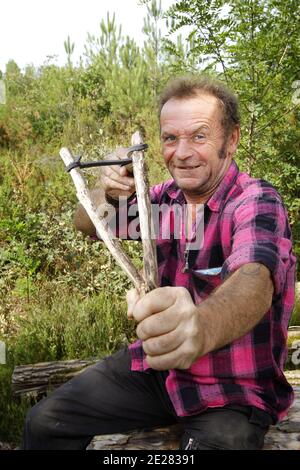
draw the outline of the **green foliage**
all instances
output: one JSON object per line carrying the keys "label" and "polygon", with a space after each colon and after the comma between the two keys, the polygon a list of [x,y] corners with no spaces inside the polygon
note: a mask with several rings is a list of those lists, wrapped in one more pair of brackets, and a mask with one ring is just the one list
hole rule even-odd
{"label": "green foliage", "polygon": [[[129,282],[100,242],[91,242],[75,232],[72,226],[72,213],[70,209],[60,215],[40,213],[22,215],[18,214],[12,219],[2,219],[0,229],[5,242],[0,247],[0,297],[2,301],[0,308],[0,327],[4,333],[11,330],[11,324],[16,322],[14,316],[10,309],[12,304],[18,304],[17,315],[21,314],[19,308],[24,309],[24,305],[34,301],[36,294],[41,300],[41,290],[45,289],[49,296],[45,301],[49,309],[52,296],[51,290],[60,288],[72,294],[91,295],[104,291],[114,296],[116,300],[124,294],[124,290],[130,287]],[[127,250],[139,267],[141,260],[140,247],[138,243],[127,243]]]}
{"label": "green foliage", "polygon": [[[84,297],[76,292],[71,296],[60,286],[46,285],[39,295],[35,295],[27,309],[27,316],[16,318],[15,325],[18,332],[17,337],[8,339],[10,346],[13,350],[15,364],[29,363],[76,358],[102,357],[111,353],[132,339],[133,333],[131,326],[127,320],[125,303],[115,296],[116,300],[113,304],[110,295],[104,291],[92,297]],[[44,307],[40,301],[44,298]],[[48,298],[51,293],[52,301]]]}

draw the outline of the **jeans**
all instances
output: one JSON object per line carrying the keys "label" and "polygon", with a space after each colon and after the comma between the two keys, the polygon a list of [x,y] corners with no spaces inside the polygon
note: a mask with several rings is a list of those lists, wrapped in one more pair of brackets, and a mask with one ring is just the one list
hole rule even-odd
{"label": "jeans", "polygon": [[147,373],[130,371],[130,353],[126,347],[120,351],[91,366],[56,390],[48,397],[43,399],[29,411],[25,422],[22,449],[65,450],[85,450],[94,435],[119,433],[135,430],[180,423],[183,427],[183,433],[180,445],[180,449],[262,449],[265,435],[271,422],[271,417],[265,412],[254,407],[249,407],[233,405],[220,408],[211,408],[200,414],[181,418],[177,416],[166,390],[165,383],[168,372],[164,372],[151,370]]}

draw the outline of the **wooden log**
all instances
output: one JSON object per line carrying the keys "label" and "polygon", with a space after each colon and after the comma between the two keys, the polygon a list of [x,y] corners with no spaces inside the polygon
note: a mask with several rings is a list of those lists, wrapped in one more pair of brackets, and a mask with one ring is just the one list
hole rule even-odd
{"label": "wooden log", "polygon": [[178,449],[181,435],[183,431],[181,425],[172,425],[172,426],[148,429],[145,429],[128,433],[118,434],[110,434],[99,436],[95,436],[87,448],[87,450],[174,450]]}
{"label": "wooden log", "polygon": [[289,340],[298,339],[300,339],[300,326],[290,326],[288,330],[288,334]]}
{"label": "wooden log", "polygon": [[299,386],[300,388],[300,369],[295,369],[297,370],[286,370],[284,373],[285,377],[286,377],[288,382],[293,385],[298,387]]}
{"label": "wooden log", "polygon": [[[265,438],[264,450],[300,450],[300,387],[298,386],[294,386],[295,398],[293,405],[290,409],[287,417],[276,425],[275,426],[271,426]],[[300,383],[300,371],[298,371],[298,375],[297,382]],[[292,379],[290,378],[290,383],[292,383]]]}
{"label": "wooden log", "polygon": [[[78,199],[86,211],[94,225],[101,238],[119,265],[133,283],[138,291],[144,291],[144,280],[130,259],[123,250],[119,240],[115,239],[108,225],[104,221],[104,214],[100,215],[90,198],[89,191],[83,178],[78,168],[74,168],[70,172],[72,178],[77,191],[77,195]],[[74,162],[73,154],[66,148],[62,148],[60,151],[60,155],[66,166]]]}
{"label": "wooden log", "polygon": [[23,395],[32,396],[44,394],[50,390],[58,387],[80,373],[89,366],[98,361],[100,359],[91,359],[89,360],[72,360],[48,362],[33,364],[16,366],[14,369],[12,379],[12,388],[14,396],[18,396]]}
{"label": "wooden log", "polygon": [[[156,250],[155,235],[149,191],[149,185],[147,175],[148,173],[144,156],[144,152],[138,151],[132,153],[133,168],[139,212],[139,217],[141,236],[143,247],[143,268],[145,283],[145,293],[150,291],[158,286],[158,274]],[[137,145],[143,143],[140,133],[136,132],[132,137],[132,145]]]}

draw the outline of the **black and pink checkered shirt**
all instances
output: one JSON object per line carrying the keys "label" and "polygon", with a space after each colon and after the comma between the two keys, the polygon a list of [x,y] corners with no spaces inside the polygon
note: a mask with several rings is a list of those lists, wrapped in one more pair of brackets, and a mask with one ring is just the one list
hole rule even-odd
{"label": "black and pink checkered shirt", "polygon": [[[240,172],[235,162],[232,163],[216,191],[204,206],[204,235],[201,248],[186,252],[187,243],[184,236],[178,239],[171,236],[167,239],[156,238],[160,286],[182,286],[188,289],[196,305],[205,300],[227,275],[247,263],[261,263],[268,267],[273,276],[274,288],[272,306],[259,323],[247,334],[235,341],[198,359],[186,370],[170,369],[166,382],[166,388],[178,416],[185,416],[199,413],[210,407],[220,407],[230,404],[236,404],[261,408],[271,414],[275,421],[285,416],[293,400],[293,391],[282,372],[287,354],[286,342],[288,325],[294,302],[295,270],[296,259],[292,252],[291,233],[285,208],[276,190],[266,181],[252,178],[248,175]],[[172,179],[151,188],[152,203],[170,205],[186,205],[184,195]],[[131,370],[143,372],[149,370],[140,339],[129,346],[132,359]],[[170,221],[161,220],[162,226]]]}

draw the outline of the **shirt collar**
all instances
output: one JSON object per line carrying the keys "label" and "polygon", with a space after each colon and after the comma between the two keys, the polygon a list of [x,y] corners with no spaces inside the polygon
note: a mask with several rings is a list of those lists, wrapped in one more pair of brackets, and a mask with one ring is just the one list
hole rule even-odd
{"label": "shirt collar", "polygon": [[[226,173],[220,183],[218,187],[214,193],[207,202],[208,207],[213,211],[218,212],[223,206],[226,200],[227,195],[229,191],[235,182],[239,171],[237,164],[233,161],[232,161]],[[185,199],[183,193],[178,187],[174,180],[170,180],[166,191],[170,199],[177,200],[180,204],[180,202],[184,203]]]}
{"label": "shirt collar", "polygon": [[186,202],[184,196],[182,192],[178,187],[175,181],[176,180],[171,180],[167,182],[168,186],[166,190],[167,195],[168,193],[169,198],[175,201],[176,200],[179,202]]}
{"label": "shirt collar", "polygon": [[213,211],[218,212],[223,206],[226,200],[228,193],[234,184],[238,175],[239,171],[238,167],[235,161],[232,161],[227,171],[216,190],[207,202],[208,207]]}

